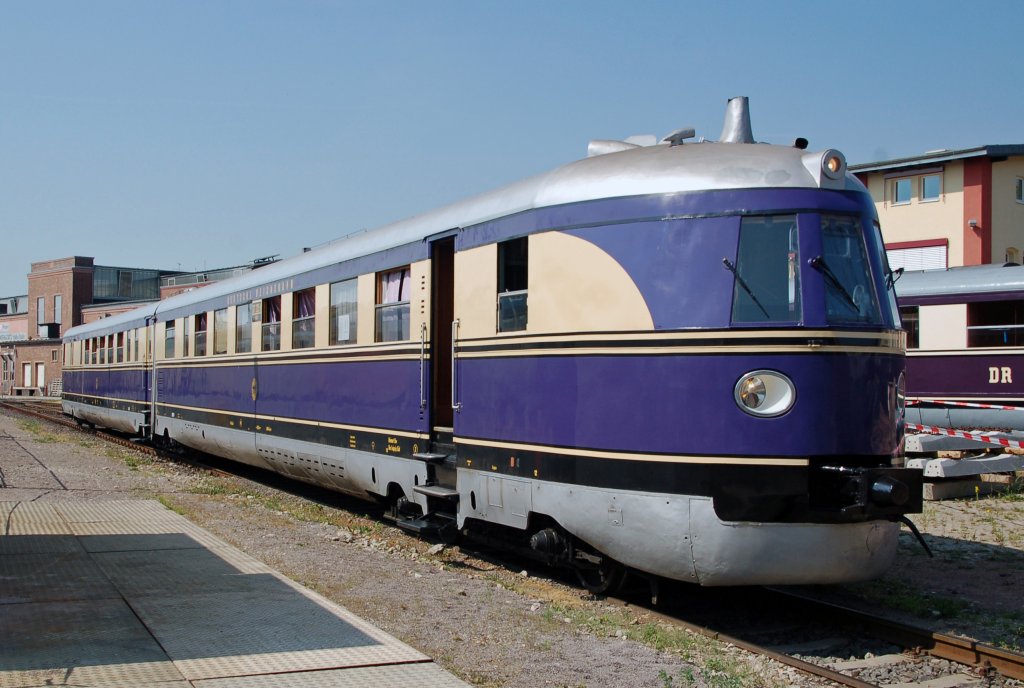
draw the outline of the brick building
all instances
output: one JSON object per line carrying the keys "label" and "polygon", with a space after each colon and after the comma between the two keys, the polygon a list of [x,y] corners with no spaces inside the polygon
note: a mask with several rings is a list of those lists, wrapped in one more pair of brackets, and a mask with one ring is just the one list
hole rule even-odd
{"label": "brick building", "polygon": [[[75,256],[33,263],[28,277],[29,295],[0,299],[0,357],[2,376],[0,380],[0,395],[55,394],[59,392],[62,368],[61,339],[63,332],[72,327],[136,308],[150,302],[234,276],[275,261],[275,257],[258,260],[249,265],[190,273],[149,269],[95,265],[92,257]],[[18,307],[18,313],[6,313]],[[4,340],[5,329],[11,334]]]}
{"label": "brick building", "polygon": [[96,303],[112,304],[159,298],[161,277],[178,274],[172,271],[95,265],[92,257],[73,256],[65,258],[32,263],[28,279],[27,307],[23,316],[25,337],[20,340],[0,343],[0,355],[7,373],[0,383],[0,394],[53,394],[58,392],[62,366],[60,358],[62,332],[83,322],[83,306]]}

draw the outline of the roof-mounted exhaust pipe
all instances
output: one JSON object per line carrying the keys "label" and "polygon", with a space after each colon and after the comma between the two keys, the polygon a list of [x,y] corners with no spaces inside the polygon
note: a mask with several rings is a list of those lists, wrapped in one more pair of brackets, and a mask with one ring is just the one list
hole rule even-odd
{"label": "roof-mounted exhaust pipe", "polygon": [[719,139],[719,143],[755,143],[752,132],[747,96],[730,98],[728,102],[725,119],[722,132]]}

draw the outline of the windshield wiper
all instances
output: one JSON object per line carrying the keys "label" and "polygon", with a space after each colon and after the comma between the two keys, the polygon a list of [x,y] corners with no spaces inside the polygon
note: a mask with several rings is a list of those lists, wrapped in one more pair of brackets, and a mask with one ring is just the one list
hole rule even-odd
{"label": "windshield wiper", "polygon": [[886,281],[887,289],[888,291],[894,289],[895,282],[904,274],[904,267],[900,267],[890,271],[887,275]]}
{"label": "windshield wiper", "polygon": [[827,281],[848,303],[855,313],[860,314],[860,308],[848,291],[847,291],[833,271],[830,269],[823,256],[819,255],[813,257],[808,261],[810,266],[822,272]]}
{"label": "windshield wiper", "polygon": [[722,260],[725,267],[734,274],[736,280],[753,301],[764,314],[766,318],[771,319],[770,314],[758,299],[750,288],[739,274],[734,264],[727,258],[723,258]]}

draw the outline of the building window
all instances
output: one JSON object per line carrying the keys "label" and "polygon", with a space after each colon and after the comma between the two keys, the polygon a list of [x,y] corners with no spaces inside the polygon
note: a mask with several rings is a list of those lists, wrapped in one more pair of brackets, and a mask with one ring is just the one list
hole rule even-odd
{"label": "building window", "polygon": [[376,309],[376,326],[375,341],[380,342],[399,341],[408,340],[410,336],[410,295],[411,289],[410,268],[406,266],[395,270],[378,273]]}
{"label": "building window", "polygon": [[1016,183],[1015,198],[1018,203],[1024,203],[1024,179],[1020,178],[1016,178]]}
{"label": "building window", "polygon": [[330,287],[330,337],[329,341],[331,345],[355,343],[357,333],[357,279],[352,279],[340,282],[332,283]]}
{"label": "building window", "polygon": [[528,247],[528,237],[498,243],[498,280],[497,319],[499,332],[521,331],[527,328]]}
{"label": "building window", "polygon": [[292,348],[296,349],[313,347],[315,342],[315,287],[293,293]]}
{"label": "building window", "polygon": [[784,322],[799,322],[802,318],[802,303],[800,277],[799,234],[795,215],[762,217],[752,216],[742,218],[736,266],[727,262],[724,267],[735,274],[732,304],[732,319],[733,323]]}
{"label": "building window", "polygon": [[271,351],[280,350],[281,346],[281,329],[280,325],[281,315],[281,296],[276,296],[262,300],[262,351]]}
{"label": "building window", "polygon": [[941,187],[941,175],[926,175],[921,178],[921,198],[922,202],[929,202],[939,200],[942,192]]}
{"label": "building window", "polygon": [[235,322],[236,335],[235,340],[235,353],[247,353],[252,351],[252,303],[245,303],[237,306]]}
{"label": "building window", "polygon": [[912,179],[908,178],[904,178],[894,180],[893,187],[893,201],[894,205],[909,204],[912,196]]}
{"label": "building window", "polygon": [[55,363],[58,359],[58,351],[56,350],[52,350],[51,353],[51,361]]}
{"label": "building window", "polygon": [[54,295],[54,303],[53,322],[58,324],[62,323],[62,295]]}
{"label": "building window", "polygon": [[901,268],[908,271],[914,270],[937,269],[943,269],[947,267],[947,259],[948,247],[943,239],[932,245],[900,247],[901,243],[887,246],[886,251],[889,264],[893,270]]}
{"label": "building window", "polygon": [[228,317],[227,308],[214,311],[214,321],[213,325],[214,333],[213,337],[214,341],[213,348],[214,355],[227,354],[228,324]]}
{"label": "building window", "polygon": [[37,324],[42,324],[46,322],[45,315],[45,297],[37,297]]}
{"label": "building window", "polygon": [[176,334],[175,321],[168,321],[165,325],[165,350],[164,355],[166,359],[174,358],[175,352],[175,338]]}
{"label": "building window", "polygon": [[920,347],[919,338],[919,307],[915,306],[901,307],[899,310],[903,328],[906,333],[906,343],[907,349],[916,349]]}
{"label": "building window", "polygon": [[207,330],[207,313],[203,312],[194,316],[195,318],[195,356],[205,356],[207,352],[206,340]]}

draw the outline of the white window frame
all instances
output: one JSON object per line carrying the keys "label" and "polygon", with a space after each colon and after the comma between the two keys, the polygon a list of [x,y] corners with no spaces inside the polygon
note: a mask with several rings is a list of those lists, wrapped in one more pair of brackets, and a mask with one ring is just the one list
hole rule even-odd
{"label": "white window frame", "polygon": [[[941,201],[943,194],[943,180],[941,174],[928,174],[921,176],[920,187],[921,191],[920,196],[920,202],[924,203],[928,203]],[[938,179],[938,192],[936,196],[932,197],[925,197],[925,180],[933,177]]]}
{"label": "white window frame", "polygon": [[[912,201],[914,197],[914,177],[899,177],[892,180],[892,206],[900,206],[909,205]],[[909,195],[907,200],[902,201],[898,200],[898,185],[903,181],[907,182],[909,186]]]}

